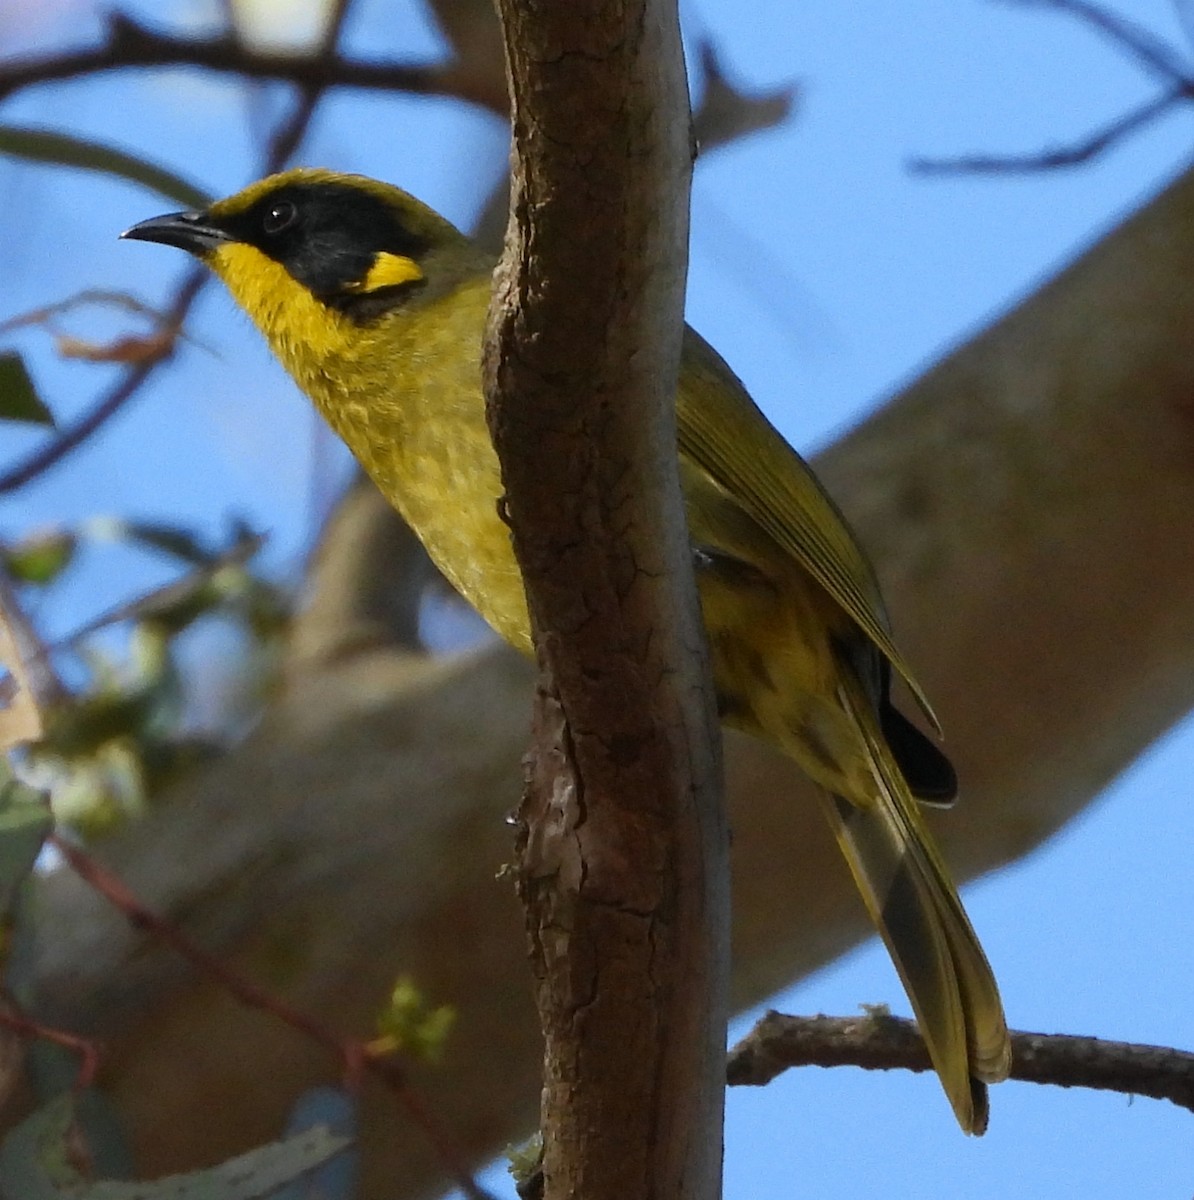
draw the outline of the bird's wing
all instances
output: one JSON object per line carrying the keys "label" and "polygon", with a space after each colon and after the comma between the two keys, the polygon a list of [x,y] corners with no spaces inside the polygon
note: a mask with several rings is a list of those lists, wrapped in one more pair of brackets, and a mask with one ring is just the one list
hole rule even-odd
{"label": "bird's wing", "polygon": [[919,706],[937,730],[941,727],[927,699],[892,640],[874,573],[844,518],[803,459],[790,448],[750,398],[744,387],[717,353],[691,329],[686,330],[677,407],[678,449],[732,496],[765,532],[819,582],[887,659],[908,686]]}

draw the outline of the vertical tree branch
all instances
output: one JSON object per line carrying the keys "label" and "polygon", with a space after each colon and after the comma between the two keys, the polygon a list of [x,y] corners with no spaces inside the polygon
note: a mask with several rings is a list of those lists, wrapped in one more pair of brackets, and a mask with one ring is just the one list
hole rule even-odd
{"label": "vertical tree branch", "polygon": [[485,363],[491,429],[502,464],[514,541],[526,584],[540,667],[534,751],[521,818],[518,864],[546,1042],[543,1108],[546,1196],[599,1200],[720,1196],[722,1075],[728,957],[727,836],[719,798],[720,752],[677,475],[673,408],[682,323],[691,151],[687,92],[675,5],[667,0],[599,4],[501,0],[511,80],[515,154],[508,246],[498,271]]}

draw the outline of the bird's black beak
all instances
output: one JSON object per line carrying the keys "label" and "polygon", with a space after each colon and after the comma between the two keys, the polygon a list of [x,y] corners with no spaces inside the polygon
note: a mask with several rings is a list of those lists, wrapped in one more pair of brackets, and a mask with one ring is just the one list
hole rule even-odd
{"label": "bird's black beak", "polygon": [[191,211],[184,211],[155,217],[141,222],[122,232],[120,238],[165,244],[185,250],[199,257],[204,257],[222,243],[231,240],[228,234],[214,225],[206,213]]}

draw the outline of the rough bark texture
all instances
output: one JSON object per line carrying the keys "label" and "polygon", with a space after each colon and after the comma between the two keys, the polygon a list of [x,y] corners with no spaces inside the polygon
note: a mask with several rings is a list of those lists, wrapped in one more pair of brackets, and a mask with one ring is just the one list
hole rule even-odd
{"label": "rough bark texture", "polygon": [[[898,634],[941,715],[964,784],[961,805],[931,819],[958,874],[968,878],[1027,852],[1082,807],[1105,782],[1194,704],[1194,430],[1189,399],[1194,395],[1194,175],[1189,173],[1032,299],[916,383],[817,462],[878,564]],[[504,648],[437,662],[391,647],[348,655],[326,610],[319,621],[345,653],[308,654],[256,732],[221,762],[179,789],[171,805],[105,845],[104,855],[152,903],[233,960],[341,1028],[366,1031],[399,972],[412,972],[431,997],[456,1004],[461,1014],[442,1067],[419,1072],[434,1104],[478,1161],[531,1130],[535,1120],[541,1050],[530,994],[520,916],[510,885],[493,878],[511,851],[504,815],[516,805],[532,673]],[[243,1012],[142,941],[75,881],[62,875],[41,881],[41,910],[47,935],[38,971],[46,1015],[103,1035],[112,1054],[106,1074],[149,1173],[212,1161],[276,1134],[297,1088],[334,1077],[336,1065],[257,1014]],[[753,743],[730,737],[727,751],[734,868],[734,1004],[752,1004],[866,936],[868,923],[822,820],[791,766]],[[366,1110],[367,1198],[426,1195],[441,1177],[423,1145],[386,1097],[375,1097]],[[343,517],[332,525],[312,586],[326,597],[358,562],[354,521]],[[386,594],[369,581],[345,602],[359,618],[362,596]]]}
{"label": "rough bark texture", "polygon": [[728,840],[720,794],[720,751],[676,467],[674,404],[683,310],[691,155],[687,88],[675,5],[665,0],[605,4],[499,1],[510,68],[514,149],[509,231],[495,286],[485,363],[490,426],[502,465],[508,515],[526,586],[540,669],[527,793],[519,814],[518,869],[545,1045],[542,1110],[545,1196],[594,1200],[715,1200],[720,1190],[729,946]]}

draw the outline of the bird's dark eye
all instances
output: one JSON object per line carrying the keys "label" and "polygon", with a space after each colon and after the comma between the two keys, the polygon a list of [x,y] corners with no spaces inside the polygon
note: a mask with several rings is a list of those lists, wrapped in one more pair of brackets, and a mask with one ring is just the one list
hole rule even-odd
{"label": "bird's dark eye", "polygon": [[298,210],[295,204],[289,201],[284,200],[275,202],[266,209],[262,218],[262,228],[265,233],[271,235],[280,233],[294,224],[298,216]]}

